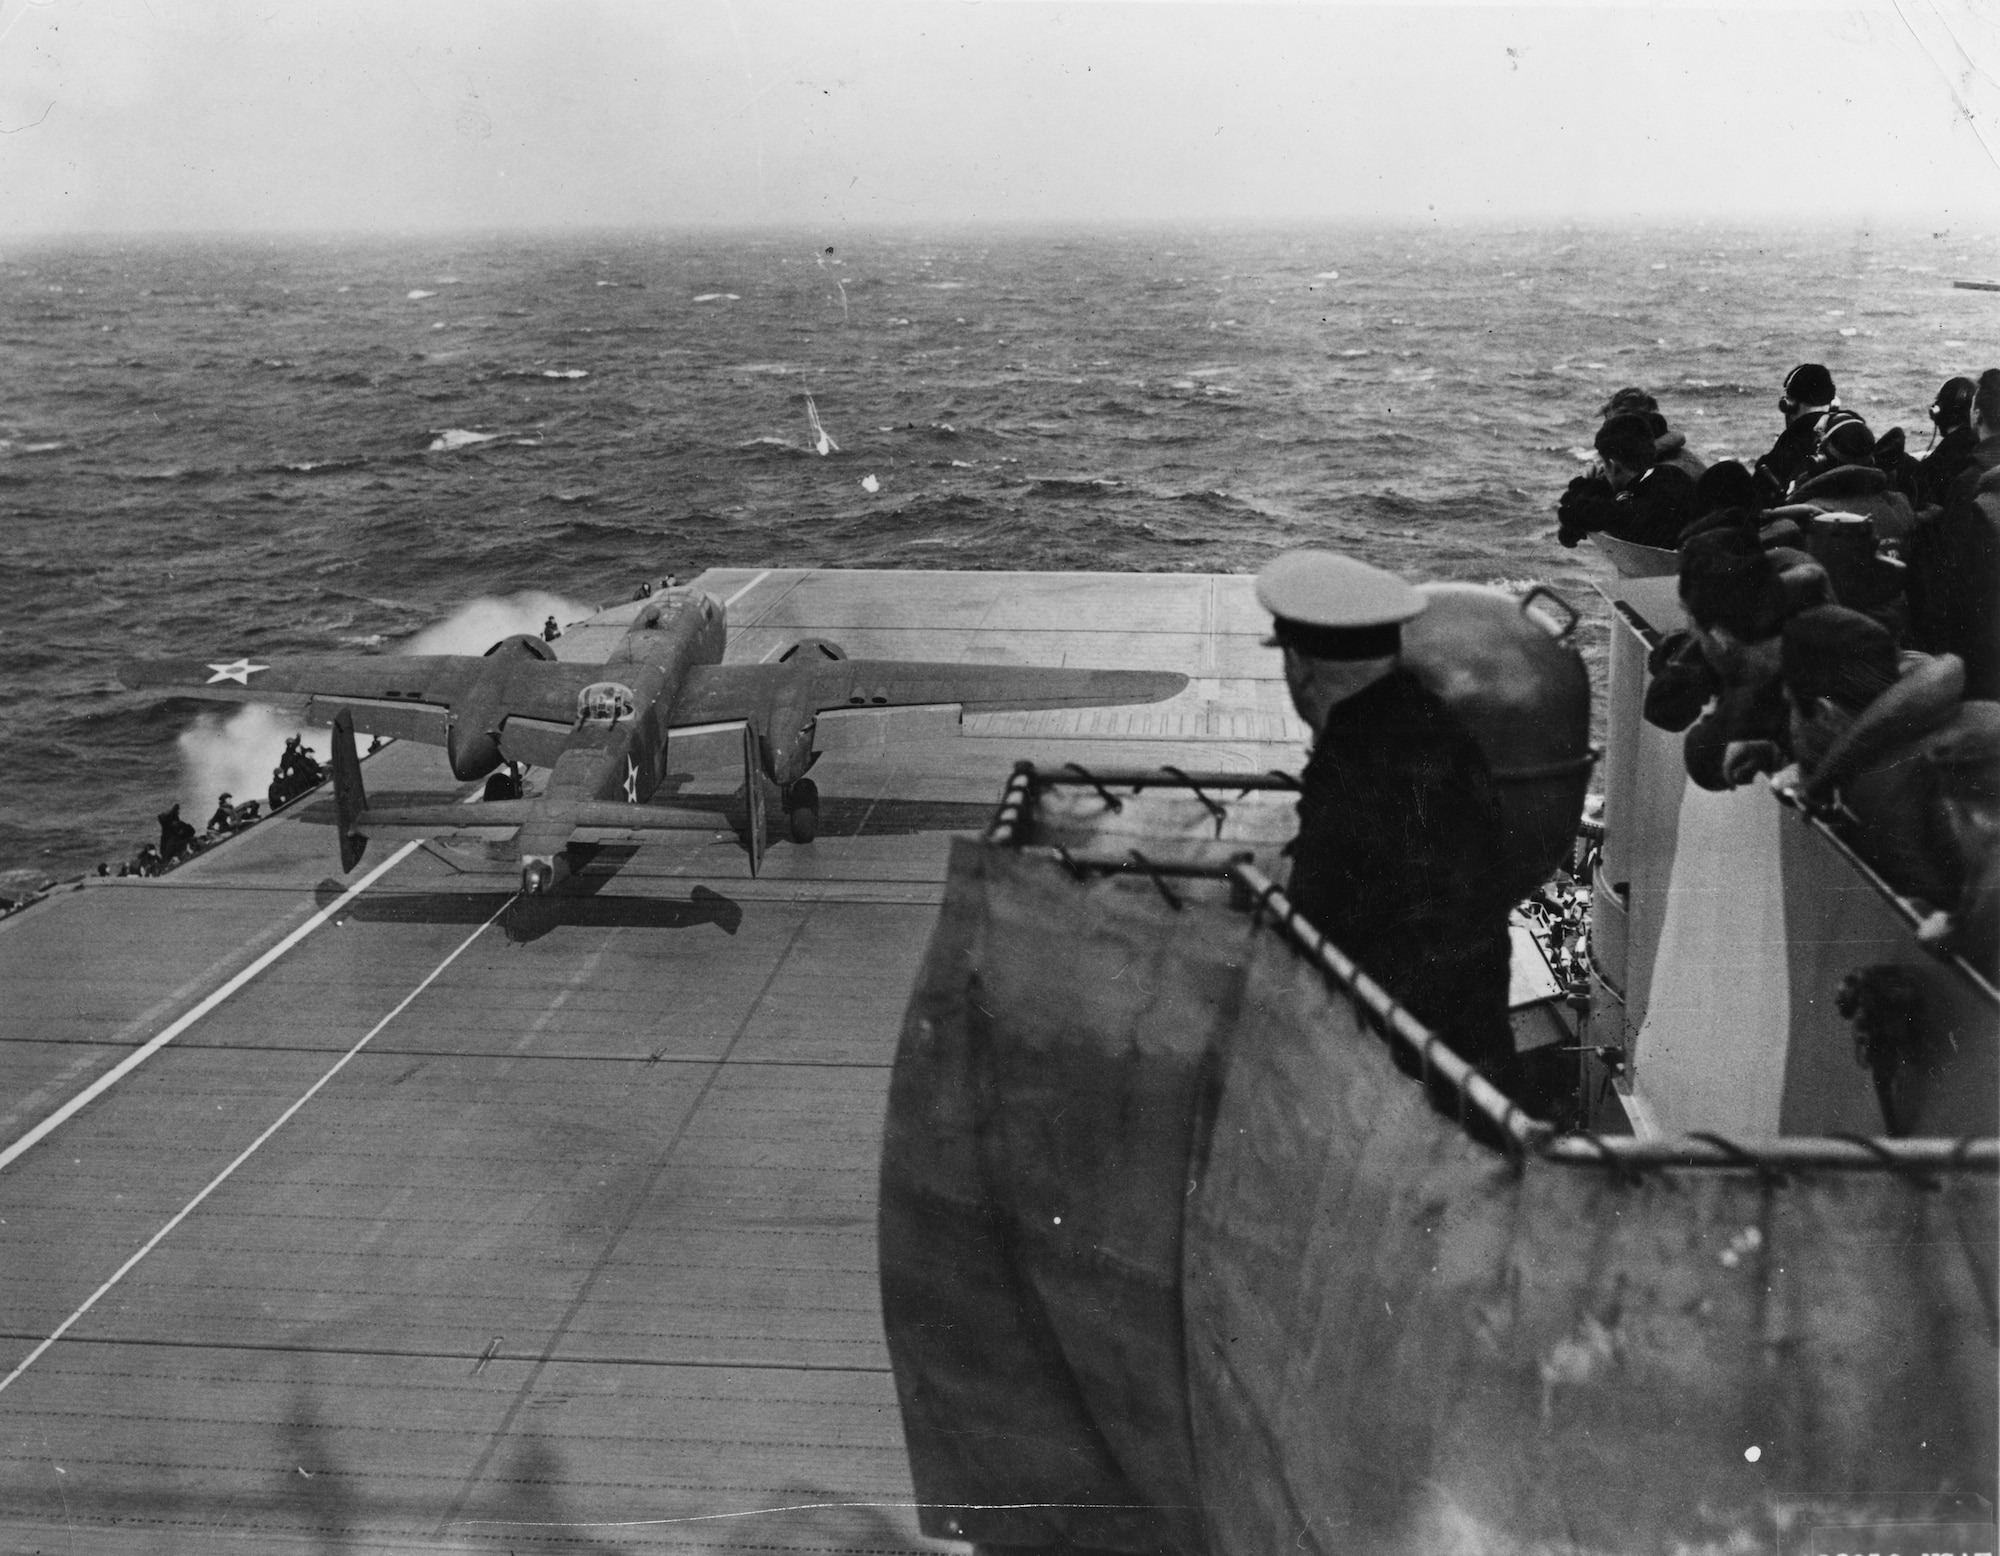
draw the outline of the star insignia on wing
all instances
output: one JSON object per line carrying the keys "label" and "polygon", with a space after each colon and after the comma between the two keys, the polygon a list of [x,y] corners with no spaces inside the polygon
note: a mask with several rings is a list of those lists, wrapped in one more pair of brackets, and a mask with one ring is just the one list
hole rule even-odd
{"label": "star insignia on wing", "polygon": [[638,789],[639,777],[639,765],[634,758],[628,756],[624,784],[624,790],[627,802],[635,805],[639,803]]}
{"label": "star insignia on wing", "polygon": [[211,663],[207,666],[213,673],[205,684],[214,684],[230,680],[247,687],[249,675],[269,669],[268,665],[254,664],[245,657],[229,663]]}

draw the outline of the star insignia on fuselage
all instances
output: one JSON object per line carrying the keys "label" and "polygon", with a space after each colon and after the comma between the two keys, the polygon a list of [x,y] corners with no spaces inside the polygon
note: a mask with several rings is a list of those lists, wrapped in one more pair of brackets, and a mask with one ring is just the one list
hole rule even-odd
{"label": "star insignia on fuselage", "polygon": [[639,765],[636,759],[628,756],[626,776],[624,782],[624,791],[628,803],[638,804]]}
{"label": "star insignia on fuselage", "polygon": [[249,675],[269,669],[268,665],[254,664],[245,657],[229,663],[211,663],[206,666],[213,672],[206,684],[214,684],[224,681],[234,681],[247,687]]}

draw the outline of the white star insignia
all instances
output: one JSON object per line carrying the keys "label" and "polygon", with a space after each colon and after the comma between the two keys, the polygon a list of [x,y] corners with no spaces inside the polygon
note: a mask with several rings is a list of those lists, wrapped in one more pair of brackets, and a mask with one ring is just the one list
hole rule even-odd
{"label": "white star insignia", "polygon": [[220,664],[211,663],[206,666],[214,672],[205,684],[214,684],[224,681],[232,681],[247,686],[249,675],[269,669],[268,665],[254,664],[245,657],[230,663]]}
{"label": "white star insignia", "polygon": [[637,804],[639,800],[638,794],[639,766],[635,759],[628,756],[627,763],[627,771],[624,784],[625,795],[628,803]]}

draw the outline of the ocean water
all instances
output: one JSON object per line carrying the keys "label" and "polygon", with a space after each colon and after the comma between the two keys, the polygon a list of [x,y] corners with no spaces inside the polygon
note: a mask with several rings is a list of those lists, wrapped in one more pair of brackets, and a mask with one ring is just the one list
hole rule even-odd
{"label": "ocean water", "polygon": [[[1942,378],[2000,359],[2000,294],[1952,290],[1951,276],[2000,274],[1995,240],[1934,232],[1574,228],[1185,230],[630,235],[382,240],[132,241],[0,246],[0,622],[0,866],[70,875],[132,853],[173,798],[200,824],[221,774],[258,793],[287,726],[127,694],[113,672],[127,655],[398,649],[422,634],[473,651],[562,602],[622,599],[638,577],[724,565],[1242,571],[1293,545],[1333,545],[1415,578],[1550,583],[1587,610],[1585,654],[1602,660],[1601,559],[1555,546],[1553,501],[1587,454],[1599,404],[1622,384],[1645,385],[1705,457],[1755,456],[1777,431],[1776,385],[1795,361],[1828,362],[1849,406],[1927,446],[1926,406]],[[819,454],[813,412],[838,451]]]}

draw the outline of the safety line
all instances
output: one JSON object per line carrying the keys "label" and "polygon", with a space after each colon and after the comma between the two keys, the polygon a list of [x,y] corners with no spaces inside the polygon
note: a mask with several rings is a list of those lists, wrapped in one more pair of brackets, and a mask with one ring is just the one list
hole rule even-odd
{"label": "safety line", "polygon": [[420,846],[420,840],[407,843],[310,919],[77,1095],[0,1152],[0,1169],[3,1169],[109,1089],[289,951]]}
{"label": "safety line", "polygon": [[732,606],[770,576],[774,569],[765,569],[749,582],[724,601],[725,610]]}
{"label": "safety line", "polygon": [[0,1383],[2,1393],[110,1292],[122,1279],[279,1130],[430,985],[516,900],[511,895],[492,916],[478,927],[388,1013],[155,1234],[45,1339],[36,1346]]}

